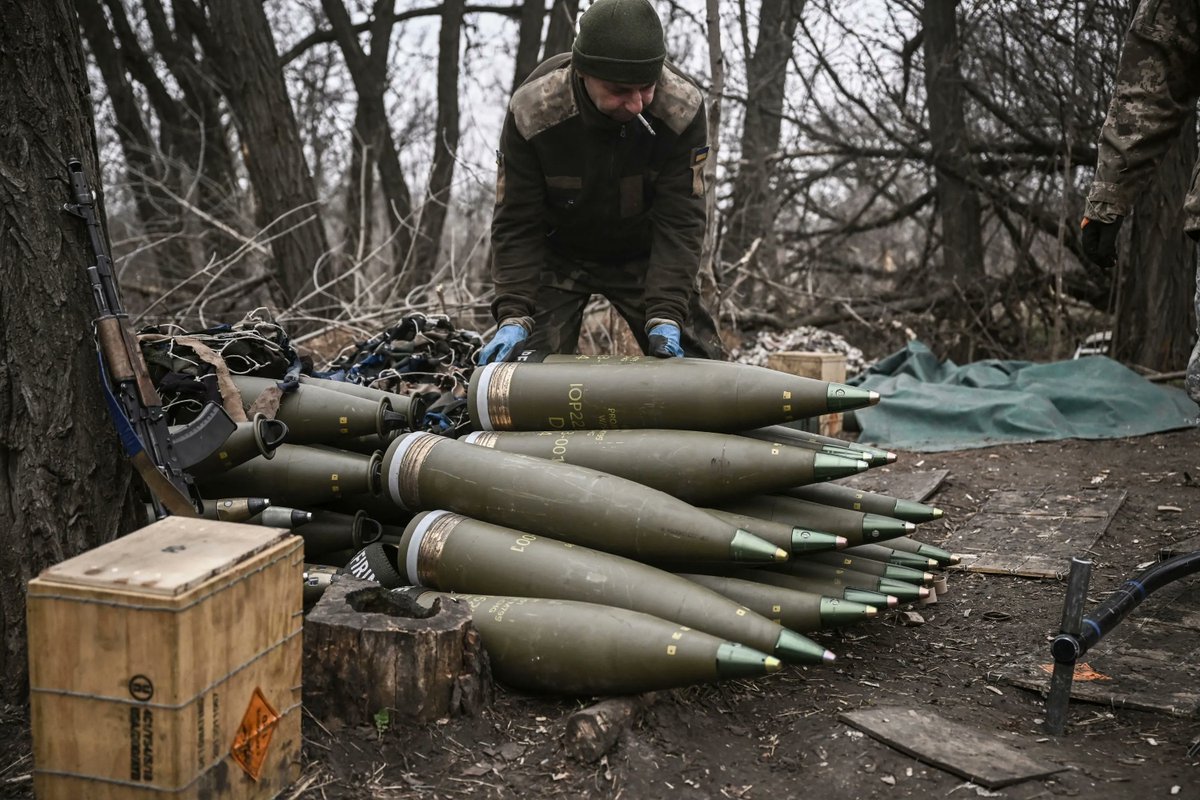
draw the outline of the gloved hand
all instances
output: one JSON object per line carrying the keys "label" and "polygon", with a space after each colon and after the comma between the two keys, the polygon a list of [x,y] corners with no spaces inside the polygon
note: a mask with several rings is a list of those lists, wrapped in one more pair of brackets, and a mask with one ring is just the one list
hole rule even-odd
{"label": "gloved hand", "polygon": [[1115,265],[1117,254],[1117,236],[1124,218],[1119,215],[1113,222],[1107,223],[1085,217],[1082,221],[1081,226],[1082,231],[1081,238],[1084,252],[1091,262],[1100,267],[1110,270]]}
{"label": "gloved hand", "polygon": [[648,331],[649,343],[649,354],[659,358],[684,357],[684,352],[680,343],[680,327],[672,323],[663,322],[654,326]]}
{"label": "gloved hand", "polygon": [[500,326],[491,340],[480,349],[477,362],[482,365],[494,362],[501,362],[510,360],[516,353],[521,344],[528,338],[529,334],[525,327],[519,324],[509,323]]}

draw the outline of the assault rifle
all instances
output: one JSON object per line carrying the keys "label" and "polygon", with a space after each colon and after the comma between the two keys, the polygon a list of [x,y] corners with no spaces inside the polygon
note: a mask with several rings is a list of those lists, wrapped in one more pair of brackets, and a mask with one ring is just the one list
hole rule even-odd
{"label": "assault rifle", "polygon": [[94,198],[79,160],[68,161],[72,199],[63,209],[85,222],[89,240],[87,271],[98,315],[93,325],[102,384],[109,409],[126,453],[152,493],[155,516],[196,516],[200,501],[189,476],[183,471],[219,448],[237,426],[217,403],[208,403],[193,422],[171,429],[136,338],[125,328],[128,317],[121,303],[117,281],[96,211]]}

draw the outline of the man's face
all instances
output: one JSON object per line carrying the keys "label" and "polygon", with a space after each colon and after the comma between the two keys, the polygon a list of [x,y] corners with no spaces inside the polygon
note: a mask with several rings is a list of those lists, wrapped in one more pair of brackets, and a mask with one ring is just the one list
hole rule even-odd
{"label": "man's face", "polygon": [[647,106],[652,102],[655,90],[655,83],[641,85],[617,83],[582,74],[583,83],[590,98],[599,111],[620,123],[629,122]]}

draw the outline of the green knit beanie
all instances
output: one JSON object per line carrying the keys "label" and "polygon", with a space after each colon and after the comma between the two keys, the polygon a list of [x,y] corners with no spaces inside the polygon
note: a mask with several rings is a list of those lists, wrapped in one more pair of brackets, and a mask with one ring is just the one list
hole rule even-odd
{"label": "green knit beanie", "polygon": [[581,16],[572,51],[572,63],[579,72],[604,80],[620,83],[642,85],[657,82],[666,53],[663,29],[660,19],[648,0],[595,0]]}

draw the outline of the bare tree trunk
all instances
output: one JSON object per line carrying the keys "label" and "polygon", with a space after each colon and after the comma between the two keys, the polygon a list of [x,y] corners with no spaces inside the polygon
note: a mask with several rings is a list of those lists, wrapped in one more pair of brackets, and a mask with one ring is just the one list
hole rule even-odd
{"label": "bare tree trunk", "polygon": [[169,27],[160,0],[143,0],[155,47],[166,63],[182,92],[183,105],[173,138],[189,174],[199,173],[205,177],[199,184],[199,198],[203,208],[212,210],[221,219],[228,219],[232,215],[226,209],[231,195],[236,193],[237,184],[233,156],[228,146],[226,130],[221,120],[220,96],[211,78],[200,63],[186,13],[173,13],[175,29]]}
{"label": "bare tree trunk", "polygon": [[413,257],[409,264],[410,272],[406,283],[409,287],[420,286],[428,282],[433,273],[438,256],[450,197],[455,161],[460,134],[459,125],[458,87],[461,34],[465,4],[464,0],[444,0],[439,46],[437,89],[437,112],[433,158],[426,196],[419,214],[418,228]]}
{"label": "bare tree trunk", "polygon": [[983,279],[984,273],[980,202],[977,194],[967,179],[970,167],[968,135],[965,123],[956,12],[957,0],[926,0],[921,13],[924,40],[925,74],[931,155],[935,172],[935,190],[941,227],[942,272],[951,286],[957,286],[964,301],[951,303],[946,317],[951,327],[946,350],[957,361],[973,360],[972,339],[964,334],[974,323],[976,312],[965,300],[965,289]]}
{"label": "bare tree trunk", "polygon": [[391,224],[395,262],[402,263],[410,249],[411,197],[390,132],[383,96],[386,88],[388,56],[394,21],[391,0],[375,0],[370,27],[370,53],[365,53],[359,42],[348,12],[342,0],[321,0],[359,96],[351,145],[351,162],[347,196],[346,253],[356,260],[366,253],[371,241],[370,231],[372,187],[376,164],[380,171],[382,188]]}
{"label": "bare tree trunk", "polygon": [[[240,194],[235,176],[234,161],[219,110],[219,97],[197,64],[191,36],[181,15],[174,16],[178,31],[172,31],[159,0],[142,0],[157,54],[162,57],[182,96],[179,100],[168,90],[159,73],[159,68],[146,54],[127,17],[122,0],[106,0],[125,71],[145,88],[147,98],[159,122],[159,145],[156,152],[156,178],[172,191],[182,195],[203,213],[237,228]],[[192,243],[192,264],[203,264],[215,253],[228,253],[237,244],[216,226],[184,215],[182,228],[190,233],[203,232]]]}
{"label": "bare tree trunk", "polygon": [[721,40],[719,0],[706,0],[706,22],[711,78],[711,85],[707,107],[708,138],[709,154],[703,169],[707,191],[705,203],[706,226],[700,256],[699,277],[701,297],[717,319],[719,315],[719,287],[717,283],[715,265],[717,249],[716,187],[717,164],[720,150],[721,97],[724,91],[725,79],[725,62]]}
{"label": "bare tree trunk", "polygon": [[[775,253],[773,227],[778,209],[774,178],[776,159],[779,144],[787,68],[791,57],[793,37],[806,0],[763,0],[760,9],[758,36],[754,53],[747,65],[747,98],[741,144],[741,163],[734,181],[727,234],[723,243],[725,261],[736,261],[749,251],[756,240],[762,240],[748,266],[771,272],[774,266]],[[760,307],[755,296],[759,281],[743,280],[751,306]]]}
{"label": "bare tree trunk", "polygon": [[298,128],[285,85],[276,46],[261,4],[236,0],[207,0],[207,16],[190,0],[179,0],[176,5],[201,43],[219,87],[234,116],[245,157],[246,168],[258,198],[257,221],[263,229],[269,225],[276,236],[272,243],[276,275],[284,303],[294,301],[310,283],[313,268],[329,250],[311,177],[300,142]]}
{"label": "bare tree trunk", "polygon": [[99,0],[75,0],[74,4],[83,32],[106,86],[116,122],[118,138],[130,173],[128,180],[141,221],[148,226],[158,216],[151,195],[151,182],[146,179],[154,175],[156,169],[153,157],[154,141],[141,116],[141,105],[126,74],[126,69],[114,38],[106,22]]}
{"label": "bare tree trunk", "polygon": [[941,221],[943,268],[946,276],[964,286],[983,276],[981,214],[978,196],[965,177],[969,168],[968,139],[964,115],[959,43],[957,31],[956,8],[958,0],[926,0],[922,10],[925,62],[925,83],[928,97],[929,133],[936,177],[936,193]]}
{"label": "bare tree trunk", "polygon": [[1131,219],[1128,256],[1121,259],[1122,268],[1116,283],[1116,320],[1112,350],[1114,357],[1162,372],[1185,369],[1191,350],[1194,327],[1192,295],[1196,265],[1196,246],[1182,231],[1182,208],[1197,155],[1196,117],[1194,113],[1177,140],[1169,149],[1158,166],[1152,184],[1138,196]]}
{"label": "bare tree trunk", "polygon": [[550,13],[550,19],[544,47],[542,54],[542,60],[571,49],[574,38],[576,21],[578,16],[579,0],[554,0]]}
{"label": "bare tree trunk", "polygon": [[130,527],[133,520],[129,489],[133,472],[121,455],[100,388],[95,351],[89,337],[93,315],[84,262],[85,237],[81,226],[61,210],[69,195],[65,163],[70,156],[80,157],[94,185],[98,183],[94,129],[78,23],[70,0],[0,0],[0,82],[0,117],[6,125],[0,139],[0,522],[0,573],[5,577],[0,583],[0,674],[7,676],[0,693],[6,702],[26,703],[28,677],[25,632],[24,585],[44,568],[110,539],[121,524]]}
{"label": "bare tree trunk", "polygon": [[521,7],[517,47],[515,55],[514,73],[512,88],[514,92],[538,64],[538,57],[541,46],[542,29],[545,16],[545,0],[524,0]]}

